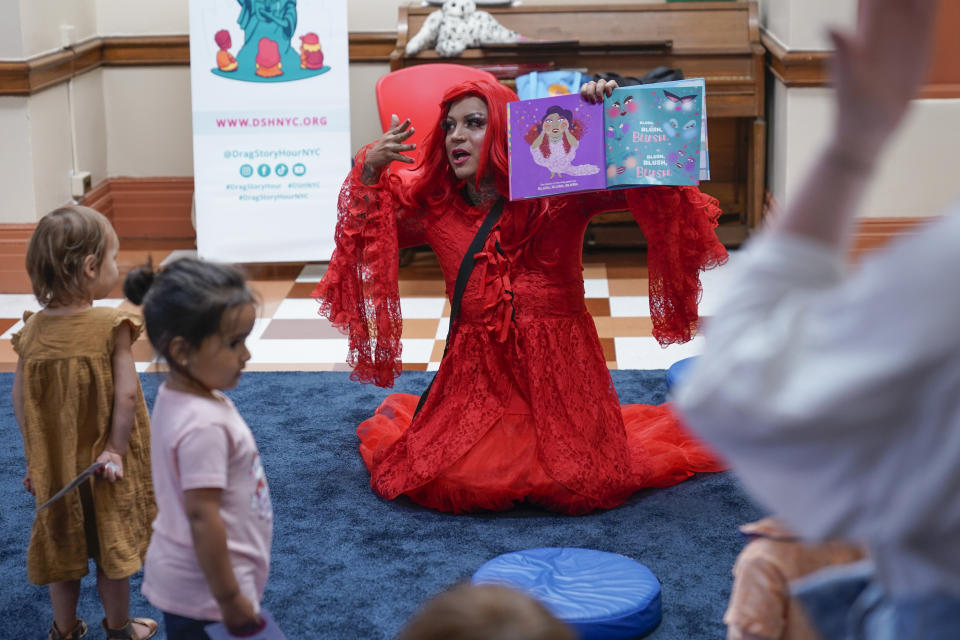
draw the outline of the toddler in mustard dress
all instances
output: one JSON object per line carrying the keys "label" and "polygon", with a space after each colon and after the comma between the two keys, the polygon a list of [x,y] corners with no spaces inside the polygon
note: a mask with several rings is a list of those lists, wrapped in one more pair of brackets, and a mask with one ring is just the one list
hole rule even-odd
{"label": "toddler in mustard dress", "polygon": [[23,328],[12,337],[13,347],[19,356],[13,392],[15,414],[23,436],[27,470],[23,483],[41,505],[93,462],[111,463],[97,475],[35,515],[27,555],[27,573],[30,583],[49,586],[54,618],[47,638],[54,640],[83,638],[88,627],[75,616],[81,577],[88,573],[89,558],[96,562],[98,586],[105,613],[103,624],[108,638],[148,639],[157,633],[157,623],[150,618],[129,618],[129,576],[141,569],[156,511],[149,459],[149,419],[130,347],[144,327],[140,316],[116,308],[94,307],[91,301],[107,296],[120,278],[116,263],[118,239],[107,218],[90,208],[70,206],[56,210],[39,221],[28,248],[27,265],[35,295],[44,308],[38,313],[25,313]]}

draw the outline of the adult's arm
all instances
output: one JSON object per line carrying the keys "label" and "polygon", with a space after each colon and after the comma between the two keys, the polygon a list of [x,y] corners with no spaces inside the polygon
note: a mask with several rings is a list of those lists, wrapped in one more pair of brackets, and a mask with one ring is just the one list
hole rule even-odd
{"label": "adult's arm", "polygon": [[711,320],[701,361],[677,392],[677,402],[688,422],[728,458],[753,494],[809,537],[885,535],[871,529],[875,523],[893,524],[878,515],[886,510],[894,514],[900,497],[910,493],[915,504],[922,490],[903,492],[904,479],[914,477],[918,463],[927,468],[924,478],[936,478],[926,437],[911,436],[910,428],[921,421],[925,394],[937,394],[945,354],[957,354],[956,331],[948,328],[960,311],[960,301],[944,292],[960,266],[955,247],[960,236],[960,219],[950,219],[869,258],[852,274],[846,274],[845,257],[855,207],[866,187],[875,155],[882,149],[923,75],[936,0],[873,0],[864,4],[857,36],[833,35],[837,48],[836,81],[838,106],[834,140],[821,154],[797,199],[741,252],[721,309]]}

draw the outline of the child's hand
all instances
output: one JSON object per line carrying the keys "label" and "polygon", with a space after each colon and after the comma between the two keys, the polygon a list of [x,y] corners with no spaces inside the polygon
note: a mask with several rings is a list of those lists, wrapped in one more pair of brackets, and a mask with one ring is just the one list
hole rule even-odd
{"label": "child's hand", "polygon": [[118,453],[105,449],[96,460],[96,462],[104,462],[105,466],[97,473],[106,480],[112,482],[123,478],[123,459]]}
{"label": "child's hand", "polygon": [[29,472],[26,472],[22,481],[24,487],[30,494],[35,495],[35,492],[33,488],[31,478],[30,480]]}
{"label": "child's hand", "polygon": [[231,635],[238,636],[248,635],[256,631],[262,626],[263,622],[255,612],[252,603],[238,590],[235,595],[229,599],[218,603],[221,611],[223,623]]}

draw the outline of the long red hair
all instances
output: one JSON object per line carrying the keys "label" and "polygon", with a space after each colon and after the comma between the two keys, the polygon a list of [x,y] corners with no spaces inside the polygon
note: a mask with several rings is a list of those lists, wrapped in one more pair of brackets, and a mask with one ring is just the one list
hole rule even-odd
{"label": "long red hair", "polygon": [[505,196],[509,193],[508,174],[507,103],[520,99],[513,91],[496,81],[481,80],[463,82],[452,87],[445,92],[440,102],[440,115],[422,142],[420,159],[414,170],[416,175],[409,188],[410,204],[419,207],[432,208],[450,201],[464,184],[454,174],[447,158],[445,145],[446,131],[441,127],[452,104],[467,97],[475,97],[485,102],[488,110],[487,123],[475,181],[477,187],[483,179],[492,178],[498,193]]}
{"label": "long red hair", "polygon": [[[509,196],[509,169],[507,103],[518,100],[516,93],[494,80],[464,81],[448,89],[441,99],[439,117],[422,142],[420,159],[406,178],[407,188],[399,190],[405,207],[423,210],[445,207],[448,203],[462,196],[458,193],[466,183],[456,177],[448,161],[445,144],[446,132],[442,126],[452,104],[467,97],[475,97],[484,101],[488,108],[487,124],[474,183],[478,187],[483,180],[492,179],[497,192],[505,198]],[[526,254],[542,264],[551,264],[557,257],[543,255],[529,242],[545,221],[549,201],[548,197],[508,202],[501,223],[504,233],[504,250],[516,251],[522,248]]]}

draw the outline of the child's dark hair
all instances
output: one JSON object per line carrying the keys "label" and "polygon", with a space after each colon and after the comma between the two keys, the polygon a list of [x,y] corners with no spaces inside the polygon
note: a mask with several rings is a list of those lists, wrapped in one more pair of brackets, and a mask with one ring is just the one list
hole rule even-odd
{"label": "child's dark hair", "polygon": [[398,640],[575,640],[576,636],[572,629],[557,619],[541,604],[519,591],[500,585],[472,585],[464,583],[455,586],[429,600],[412,618],[398,636]]}
{"label": "child's dark hair", "polygon": [[84,264],[87,256],[93,255],[97,266],[102,263],[109,233],[112,228],[107,218],[93,209],[81,206],[69,205],[54,210],[40,219],[30,239],[26,256],[26,266],[34,294],[41,305],[46,306],[51,304],[66,305],[83,298],[87,295],[84,285]]}
{"label": "child's dark hair", "polygon": [[255,303],[255,296],[247,286],[242,272],[234,266],[204,261],[193,258],[181,258],[154,272],[151,262],[136,268],[127,275],[123,287],[125,296],[135,304],[142,304],[148,337],[155,350],[165,358],[170,366],[177,366],[169,354],[170,343],[175,337],[180,336],[192,347],[199,347],[205,338],[218,332],[225,312],[234,307]]}
{"label": "child's dark hair", "polygon": [[556,114],[567,120],[572,125],[574,119],[573,114],[570,110],[566,109],[559,105],[553,105],[549,107],[544,115],[541,119],[541,124],[550,114]]}

